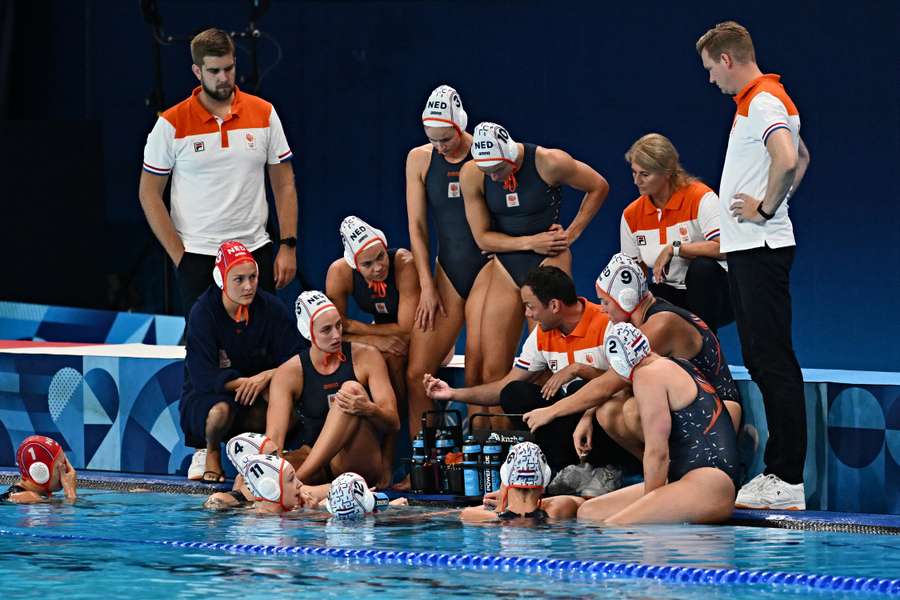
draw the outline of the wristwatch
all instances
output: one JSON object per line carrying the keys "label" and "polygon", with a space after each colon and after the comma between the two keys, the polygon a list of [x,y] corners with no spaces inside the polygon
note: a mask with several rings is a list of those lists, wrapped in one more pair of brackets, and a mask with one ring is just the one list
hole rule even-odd
{"label": "wristwatch", "polygon": [[280,239],[280,244],[284,245],[290,248],[296,248],[297,242],[297,238],[292,236],[286,238]]}
{"label": "wristwatch", "polygon": [[680,250],[682,243],[680,240],[677,240],[672,243],[673,251],[673,256],[678,257],[680,256]]}

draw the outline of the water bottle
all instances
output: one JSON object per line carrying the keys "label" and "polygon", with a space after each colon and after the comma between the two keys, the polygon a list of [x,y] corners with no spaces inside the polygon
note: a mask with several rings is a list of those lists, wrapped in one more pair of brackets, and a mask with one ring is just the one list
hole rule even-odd
{"label": "water bottle", "polygon": [[437,433],[435,441],[434,467],[437,485],[439,494],[447,494],[452,493],[451,486],[449,479],[449,470],[446,461],[446,456],[448,452],[452,451],[453,445],[453,440],[449,432],[442,430]]}
{"label": "water bottle", "polygon": [[416,493],[434,493],[434,479],[433,468],[425,447],[425,441],[423,432],[421,430],[412,443],[412,451],[410,477],[411,492]]}
{"label": "water bottle", "polygon": [[478,440],[473,436],[469,436],[465,441],[463,445],[463,461],[464,487],[463,494],[466,496],[481,496],[483,493],[483,478],[481,462],[481,446]]}
{"label": "water bottle", "polygon": [[485,493],[496,491],[500,489],[501,483],[500,473],[502,447],[500,440],[495,434],[492,434],[484,444],[482,451],[483,488]]}

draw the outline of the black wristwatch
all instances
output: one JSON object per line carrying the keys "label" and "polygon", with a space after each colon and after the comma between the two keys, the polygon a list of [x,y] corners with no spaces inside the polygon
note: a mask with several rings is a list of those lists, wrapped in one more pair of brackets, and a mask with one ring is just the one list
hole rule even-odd
{"label": "black wristwatch", "polygon": [[297,238],[292,236],[286,238],[280,239],[280,244],[284,245],[290,248],[296,248],[297,242]]}
{"label": "black wristwatch", "polygon": [[770,214],[765,212],[762,207],[762,202],[759,203],[757,210],[758,214],[764,218],[767,221],[771,220],[774,216],[774,213]]}

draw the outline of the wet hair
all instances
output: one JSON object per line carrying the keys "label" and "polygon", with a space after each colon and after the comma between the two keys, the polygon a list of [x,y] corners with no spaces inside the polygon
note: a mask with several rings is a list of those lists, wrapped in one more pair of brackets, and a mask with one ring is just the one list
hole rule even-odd
{"label": "wet hair", "polygon": [[705,49],[710,57],[715,63],[719,63],[721,54],[729,54],[735,62],[744,64],[756,61],[755,52],[752,40],[748,30],[743,26],[733,21],[727,21],[718,24],[702,35],[696,43],[695,47],[699,55]]}
{"label": "wet hair", "polygon": [[679,161],[679,155],[673,143],[666,137],[657,133],[651,133],[643,136],[633,143],[625,155],[625,159],[628,164],[635,163],[644,169],[652,173],[665,173],[668,177],[671,190],[674,191],[697,180],[697,178],[689,174],[682,166]]}
{"label": "wet hair", "polygon": [[554,266],[542,266],[530,271],[527,275],[522,287],[528,286],[545,307],[553,299],[557,299],[567,306],[575,304],[578,300],[574,282],[570,276],[562,270]]}
{"label": "wet hair", "polygon": [[219,57],[231,55],[235,55],[235,48],[234,43],[230,35],[221,29],[211,28],[198,33],[192,40],[190,46],[192,59],[193,63],[199,67],[203,67],[204,58],[208,56]]}

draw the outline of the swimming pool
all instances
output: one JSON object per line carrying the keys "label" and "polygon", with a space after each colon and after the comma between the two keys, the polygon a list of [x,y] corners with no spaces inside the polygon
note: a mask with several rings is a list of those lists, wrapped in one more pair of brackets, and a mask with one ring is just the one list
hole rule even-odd
{"label": "swimming pool", "polygon": [[[359,522],[337,523],[307,514],[275,517],[236,512],[210,512],[201,508],[202,496],[84,490],[76,505],[0,505],[0,589],[17,590],[16,597],[41,597],[65,590],[68,599],[128,594],[151,598],[238,594],[248,598],[271,598],[275,594],[315,594],[320,597],[420,597],[428,593],[450,598],[539,596],[557,598],[608,596],[685,598],[716,597],[741,598],[830,593],[791,585],[695,585],[604,573],[528,566],[463,568],[441,564],[441,560],[386,553],[373,556],[371,550],[549,558],[570,561],[605,561],[650,565],[764,571],[892,579],[900,577],[900,537],[731,526],[646,526],[614,529],[571,523],[530,527],[462,524],[452,515],[434,515],[437,509],[417,507],[395,509]],[[248,548],[222,549],[223,543],[294,547],[336,547],[371,551],[350,556],[269,555]],[[172,540],[211,543],[206,549],[154,544]]]}

